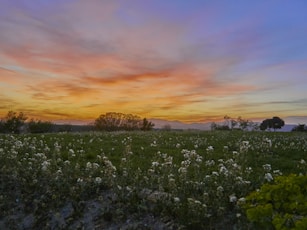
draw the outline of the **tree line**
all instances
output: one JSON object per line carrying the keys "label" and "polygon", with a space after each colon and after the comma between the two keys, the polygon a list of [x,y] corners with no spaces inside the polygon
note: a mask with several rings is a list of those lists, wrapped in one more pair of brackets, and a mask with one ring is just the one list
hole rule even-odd
{"label": "tree line", "polygon": [[[113,112],[109,112],[98,116],[91,125],[79,125],[79,126],[67,124],[61,125],[46,121],[30,119],[22,112],[9,111],[5,117],[0,120],[0,133],[16,133],[14,134],[30,132],[31,133],[63,132],[78,131],[117,131],[124,130],[129,131],[138,130],[147,131],[152,130],[155,124],[150,121],[146,118],[142,118],[136,115]],[[272,117],[273,118],[263,120],[260,124],[241,117],[236,118],[232,118],[226,115],[223,123],[211,123],[211,130],[272,130],[281,129],[286,123],[280,118],[276,116]],[[307,131],[305,124],[299,124],[292,129],[292,131]],[[171,127],[167,127],[167,131],[171,129]]]}
{"label": "tree line", "polygon": [[127,130],[125,131],[140,130],[147,131],[153,129],[154,125],[150,120],[149,122],[146,118],[142,118],[136,115],[120,113],[110,112],[101,115],[95,120],[93,125],[78,125],[62,124],[64,125],[55,124],[49,121],[46,121],[30,119],[22,112],[17,113],[13,111],[9,111],[5,117],[0,120],[0,133],[11,133],[15,134],[24,133],[38,133],[59,132],[82,131],[93,131],[97,130],[104,131],[112,131]]}
{"label": "tree line", "polygon": [[264,120],[259,124],[250,120],[246,119],[244,119],[240,116],[236,119],[232,118],[225,114],[224,118],[224,122],[221,124],[214,123],[216,122],[211,123],[211,130],[243,130],[241,131],[249,130],[253,131],[260,130],[264,131],[265,130],[269,130],[273,129],[274,131],[277,129],[281,129],[285,124],[285,122],[280,118],[276,116],[270,119],[266,119]]}

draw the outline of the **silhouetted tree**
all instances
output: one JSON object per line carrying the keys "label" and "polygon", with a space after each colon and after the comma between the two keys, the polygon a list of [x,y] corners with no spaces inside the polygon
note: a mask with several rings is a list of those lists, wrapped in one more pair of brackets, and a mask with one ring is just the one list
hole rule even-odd
{"label": "silhouetted tree", "polygon": [[149,121],[145,118],[144,117],[142,125],[141,130],[146,131],[152,130],[152,128],[153,128],[155,124]]}
{"label": "silhouetted tree", "polygon": [[281,129],[285,124],[285,123],[281,118],[277,117],[273,117],[272,119],[267,119],[263,120],[261,124],[260,125],[260,129],[263,130],[269,129],[273,128],[275,132],[276,129]]}
{"label": "silhouetted tree", "polygon": [[27,119],[27,118],[24,113],[20,112],[19,114],[15,113],[17,112],[9,111],[4,119],[4,128],[6,132],[13,133],[20,133],[22,127]]}
{"label": "silhouetted tree", "polygon": [[279,129],[281,129],[285,124],[285,123],[281,118],[277,117],[273,117],[272,119],[273,127],[274,130]]}
{"label": "silhouetted tree", "polygon": [[292,131],[304,132],[307,131],[307,126],[306,128],[305,124],[298,124],[297,126],[293,127]]}
{"label": "silhouetted tree", "polygon": [[101,115],[95,120],[94,124],[95,128],[99,130],[113,131],[122,130],[136,130],[141,129],[142,125],[142,120],[139,116],[130,114],[126,114],[113,112],[109,112]]}
{"label": "silhouetted tree", "polygon": [[51,132],[53,127],[53,124],[51,122],[38,120],[31,119],[28,123],[28,128],[29,132],[34,133],[44,133]]}
{"label": "silhouetted tree", "polygon": [[5,131],[5,120],[4,122],[1,118],[0,123],[0,133],[4,133]]}

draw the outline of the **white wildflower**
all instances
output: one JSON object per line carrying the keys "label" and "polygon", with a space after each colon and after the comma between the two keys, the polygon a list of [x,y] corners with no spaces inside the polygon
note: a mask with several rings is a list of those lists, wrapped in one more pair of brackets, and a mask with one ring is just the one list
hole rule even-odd
{"label": "white wildflower", "polygon": [[273,175],[272,177],[271,173],[265,173],[265,174],[264,178],[269,182],[273,180]]}
{"label": "white wildflower", "polygon": [[231,203],[235,203],[237,201],[237,197],[233,194],[229,196],[229,200]]}
{"label": "white wildflower", "polygon": [[263,168],[266,172],[270,172],[271,170],[271,165],[269,164],[265,164],[264,166],[263,164]]}
{"label": "white wildflower", "polygon": [[101,184],[102,180],[100,177],[96,177],[95,180],[96,185],[97,184]]}

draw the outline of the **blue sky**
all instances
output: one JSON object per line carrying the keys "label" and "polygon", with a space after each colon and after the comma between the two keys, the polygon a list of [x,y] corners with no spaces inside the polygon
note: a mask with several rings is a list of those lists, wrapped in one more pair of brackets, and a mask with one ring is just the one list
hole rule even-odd
{"label": "blue sky", "polygon": [[307,122],[307,1],[234,1],[186,1],[138,0],[124,1],[82,0],[52,1],[16,1],[2,0],[0,12],[0,115],[4,116],[8,110],[23,111],[31,117],[50,120],[81,120],[88,121],[95,118],[100,114],[112,111],[137,114],[144,117],[195,122],[218,121],[226,115],[233,117],[241,116],[248,119],[260,120],[274,116],[280,116],[288,122]]}

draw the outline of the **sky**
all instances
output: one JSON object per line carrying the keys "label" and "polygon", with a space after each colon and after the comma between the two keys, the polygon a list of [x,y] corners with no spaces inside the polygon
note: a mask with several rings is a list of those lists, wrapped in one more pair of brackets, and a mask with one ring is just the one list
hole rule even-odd
{"label": "sky", "polygon": [[88,122],[107,112],[129,113],[152,119],[176,120],[187,123],[219,121],[226,115],[235,118],[239,116],[255,121],[278,116],[290,123],[307,123],[307,0],[288,1],[266,0],[251,1],[247,0],[228,1],[224,0],[86,0],[0,0],[0,117],[4,117],[8,111],[24,112],[27,116],[38,119],[56,121],[81,121]]}

